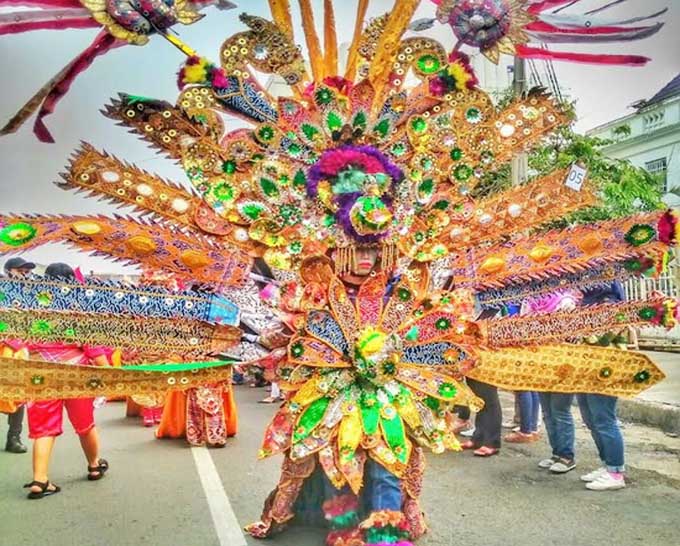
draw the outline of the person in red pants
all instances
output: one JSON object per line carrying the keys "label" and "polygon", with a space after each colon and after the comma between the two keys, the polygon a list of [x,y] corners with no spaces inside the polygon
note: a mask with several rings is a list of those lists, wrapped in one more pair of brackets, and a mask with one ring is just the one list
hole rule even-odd
{"label": "person in red pants", "polygon": [[[62,400],[36,401],[27,403],[29,437],[33,442],[33,481],[25,485],[29,490],[28,499],[39,499],[57,493],[62,489],[49,481],[49,466],[56,439],[63,431],[63,410],[66,409],[68,418],[80,440],[81,446],[87,461],[87,479],[93,481],[101,479],[109,467],[108,462],[100,457],[100,442],[94,419],[94,397]],[[74,365],[109,365],[109,349],[102,347],[91,348],[74,343],[39,343],[27,345],[33,357],[37,359]],[[45,272],[45,276],[57,279],[75,279],[74,269],[65,264],[58,263],[49,265]]]}

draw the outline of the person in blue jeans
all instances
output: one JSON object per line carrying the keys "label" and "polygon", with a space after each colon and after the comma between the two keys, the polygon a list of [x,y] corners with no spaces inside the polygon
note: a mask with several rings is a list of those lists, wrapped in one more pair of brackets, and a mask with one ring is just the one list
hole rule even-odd
{"label": "person in blue jeans", "polygon": [[588,489],[598,491],[620,489],[625,487],[624,446],[623,438],[618,423],[616,407],[618,399],[612,396],[593,394],[578,394],[577,399],[583,420],[589,429],[598,451],[602,467],[582,476],[581,480],[585,482]]}
{"label": "person in blue jeans", "polygon": [[515,393],[516,399],[518,403],[520,423],[519,430],[511,433],[505,436],[504,440],[510,443],[528,443],[536,441],[540,438],[538,431],[538,419],[540,407],[538,392],[528,391],[520,391]]}
{"label": "person in blue jeans", "polygon": [[[582,418],[590,431],[603,466],[582,476],[581,480],[586,482],[586,488],[597,491],[621,489],[625,487],[624,470],[624,443],[617,417],[617,397],[597,394],[579,394],[577,397]],[[582,304],[587,305],[620,302],[626,300],[621,283],[616,282],[607,286],[595,288],[585,292]]]}
{"label": "person in blue jeans", "polygon": [[574,395],[570,393],[566,394],[560,393],[540,393],[539,397],[543,413],[544,424],[552,451],[552,457],[541,460],[538,464],[539,468],[547,469],[556,474],[562,474],[572,470],[576,467],[574,449],[575,432],[573,416],[571,411]]}

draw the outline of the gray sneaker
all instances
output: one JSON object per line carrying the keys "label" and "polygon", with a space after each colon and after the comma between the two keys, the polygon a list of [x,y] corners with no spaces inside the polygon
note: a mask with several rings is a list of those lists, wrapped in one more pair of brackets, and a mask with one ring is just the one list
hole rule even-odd
{"label": "gray sneaker", "polygon": [[571,458],[571,460],[560,457],[549,469],[551,473],[561,474],[566,473],[572,470],[576,467],[575,460]]}

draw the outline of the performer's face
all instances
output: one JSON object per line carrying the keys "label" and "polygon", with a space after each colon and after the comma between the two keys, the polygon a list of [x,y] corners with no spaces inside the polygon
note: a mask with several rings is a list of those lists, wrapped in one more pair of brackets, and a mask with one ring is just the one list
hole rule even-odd
{"label": "performer's face", "polygon": [[356,249],[356,263],[352,270],[352,274],[359,276],[366,276],[370,274],[376,263],[378,255],[378,250],[374,248],[364,248],[360,247]]}

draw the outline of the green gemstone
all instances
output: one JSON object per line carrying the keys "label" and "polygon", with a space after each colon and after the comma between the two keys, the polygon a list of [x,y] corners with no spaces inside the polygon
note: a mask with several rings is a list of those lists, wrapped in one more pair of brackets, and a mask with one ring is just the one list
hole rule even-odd
{"label": "green gemstone", "polygon": [[418,188],[418,192],[422,195],[428,196],[432,194],[434,189],[434,183],[433,179],[427,179],[419,184]]}
{"label": "green gemstone", "polygon": [[416,133],[420,133],[424,131],[427,127],[427,123],[424,118],[421,117],[417,117],[411,120],[411,127]]}
{"label": "green gemstone", "polygon": [[76,332],[74,328],[67,328],[64,332],[64,334],[66,337],[73,338],[76,336]]}
{"label": "green gemstone", "polygon": [[468,179],[472,176],[473,172],[472,168],[466,165],[459,165],[454,171],[454,177],[460,181],[464,181]]}
{"label": "green gemstone", "polygon": [[440,385],[438,389],[439,394],[443,397],[448,398],[453,398],[457,391],[456,387],[453,384],[445,382]]}
{"label": "green gemstone", "polygon": [[441,68],[441,64],[439,60],[435,55],[427,54],[422,56],[417,60],[417,64],[418,68],[422,73],[427,74],[432,74],[436,72]]}
{"label": "green gemstone", "polygon": [[9,327],[9,325],[5,322],[0,322],[0,333],[6,332]]}
{"label": "green gemstone", "polygon": [[37,295],[37,301],[39,305],[44,307],[49,306],[52,302],[53,298],[51,293],[47,292],[43,292]]}
{"label": "green gemstone", "polygon": [[382,138],[386,137],[390,130],[390,124],[389,120],[387,118],[383,119],[374,127],[374,131],[379,134]]}
{"label": "green gemstone", "polygon": [[367,117],[365,113],[366,112],[360,111],[355,116],[352,123],[353,127],[358,128],[365,129],[367,124]]}
{"label": "green gemstone", "polygon": [[279,190],[275,182],[267,178],[260,178],[260,186],[263,192],[266,196],[271,198],[279,196]]}
{"label": "green gemstone", "polygon": [[225,182],[220,182],[213,186],[210,192],[215,199],[222,202],[229,201],[233,200],[234,196],[234,191],[231,185]]}
{"label": "green gemstone", "polygon": [[323,220],[323,223],[325,227],[329,227],[333,225],[335,225],[336,221],[334,216],[331,214],[326,214]]}
{"label": "green gemstone", "polygon": [[263,141],[265,142],[269,141],[273,138],[275,133],[273,128],[269,126],[264,126],[259,129],[258,134],[259,138]]}
{"label": "green gemstone", "polygon": [[303,170],[298,170],[295,174],[293,180],[293,185],[297,188],[304,188],[306,185],[306,176]]}
{"label": "green gemstone", "polygon": [[342,120],[338,114],[334,112],[330,112],[327,117],[327,125],[330,131],[342,129],[341,128],[343,124]]}
{"label": "green gemstone", "polygon": [[416,242],[420,243],[421,242],[425,239],[425,234],[421,232],[416,232],[414,236]]}
{"label": "green gemstone", "polygon": [[228,160],[223,163],[222,168],[223,172],[227,174],[233,174],[236,170],[236,162],[232,160]]}
{"label": "green gemstone", "polygon": [[397,295],[400,300],[405,302],[410,300],[412,295],[410,290],[406,288],[402,287],[397,290]]}
{"label": "green gemstone", "polygon": [[433,206],[435,209],[444,211],[447,210],[450,204],[449,201],[445,200],[438,200]]}
{"label": "green gemstone", "polygon": [[0,303],[4,302],[6,299],[6,294],[4,292],[0,292]]}
{"label": "green gemstone", "polygon": [[288,153],[293,156],[299,156],[302,151],[302,147],[298,144],[297,143],[293,143],[289,145],[288,149]]}
{"label": "green gemstone", "polygon": [[301,342],[300,344],[299,342],[292,345],[291,350],[291,354],[295,357],[297,358],[301,356],[304,352],[304,347]]}
{"label": "green gemstone", "polygon": [[409,341],[413,341],[413,342],[417,341],[418,337],[419,330],[417,326],[412,326],[405,335],[405,338]]}
{"label": "green gemstone", "polygon": [[445,318],[439,318],[435,323],[435,327],[439,330],[447,330],[450,326],[451,325],[450,320],[449,320]]}
{"label": "green gemstone", "polygon": [[422,168],[426,170],[430,170],[433,166],[434,163],[432,159],[428,157],[424,157],[426,158],[422,158],[420,164]]}
{"label": "green gemstone", "polygon": [[31,383],[34,385],[40,385],[44,383],[44,377],[39,375],[35,375],[31,377]]}
{"label": "green gemstone", "polygon": [[605,367],[600,370],[599,375],[602,378],[609,378],[612,374],[612,369],[608,367]]}
{"label": "green gemstone", "polygon": [[638,383],[642,383],[646,382],[650,379],[651,375],[649,371],[647,370],[642,370],[634,375],[634,379],[633,377],[634,382]]}
{"label": "green gemstone", "polygon": [[481,118],[481,113],[479,109],[477,108],[472,107],[467,110],[465,115],[467,120],[470,122],[475,122],[480,120]]}
{"label": "green gemstone", "polygon": [[32,240],[37,235],[37,229],[30,224],[23,222],[20,222],[12,224],[6,226],[0,230],[0,241],[10,246],[20,246]]}
{"label": "green gemstone", "polygon": [[315,100],[317,104],[322,105],[326,105],[330,103],[334,98],[334,94],[327,88],[322,88],[317,91],[315,95]]}
{"label": "green gemstone", "polygon": [[34,334],[44,334],[49,333],[52,329],[50,323],[46,320],[37,320],[32,323],[31,328],[31,332]]}
{"label": "green gemstone", "polygon": [[299,254],[302,250],[303,246],[301,242],[297,241],[293,241],[288,247],[288,250],[293,254]]}
{"label": "green gemstone", "polygon": [[641,318],[648,321],[653,319],[657,317],[657,311],[655,308],[651,307],[646,307],[639,310],[638,315]]}
{"label": "green gemstone", "polygon": [[450,152],[450,156],[452,160],[457,161],[463,158],[463,152],[460,148],[456,147],[457,148],[453,148]]}
{"label": "green gemstone", "polygon": [[398,142],[394,144],[393,144],[391,148],[391,152],[393,155],[398,157],[403,155],[406,151],[406,145],[402,142]]}
{"label": "green gemstone", "polygon": [[308,140],[313,141],[315,137],[319,134],[319,130],[315,127],[309,124],[305,123],[301,125],[301,130]]}
{"label": "green gemstone", "polygon": [[265,211],[265,207],[261,204],[257,203],[246,203],[240,207],[240,212],[245,216],[251,220],[257,220],[261,214]]}

